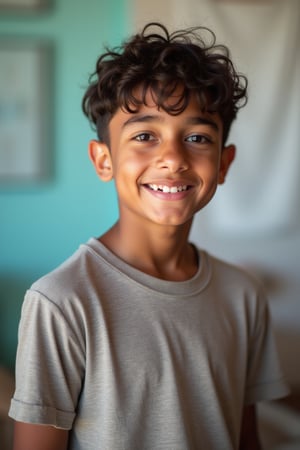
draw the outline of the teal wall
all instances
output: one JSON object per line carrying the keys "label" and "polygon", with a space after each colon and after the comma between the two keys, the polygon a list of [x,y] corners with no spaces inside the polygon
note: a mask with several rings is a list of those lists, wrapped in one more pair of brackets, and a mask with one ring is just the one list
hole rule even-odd
{"label": "teal wall", "polygon": [[[96,176],[87,156],[87,142],[95,136],[81,110],[81,100],[87,81],[88,74],[93,71],[97,56],[101,53],[104,44],[116,45],[127,35],[128,29],[125,4],[125,0],[57,0],[51,9],[42,13],[21,15],[0,13],[0,36],[25,37],[50,40],[54,45],[53,80],[53,88],[51,93],[53,113],[51,158],[53,162],[53,171],[49,179],[39,183],[26,184],[22,183],[0,184],[0,363],[13,367],[17,340],[17,328],[24,291],[37,278],[52,269],[72,253],[82,241],[100,234],[114,222],[117,216],[117,208],[114,188],[113,184],[103,184]],[[20,135],[20,149],[23,143]]]}

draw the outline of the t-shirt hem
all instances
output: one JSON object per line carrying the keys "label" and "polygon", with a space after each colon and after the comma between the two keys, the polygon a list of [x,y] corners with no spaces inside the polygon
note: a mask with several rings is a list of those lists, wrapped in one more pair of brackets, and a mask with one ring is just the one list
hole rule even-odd
{"label": "t-shirt hem", "polygon": [[52,407],[28,404],[18,400],[12,398],[10,408],[8,414],[11,418],[17,421],[28,423],[44,425],[50,425],[59,428],[69,430],[72,428],[73,421],[75,417],[75,413],[71,412],[64,411],[58,410]]}
{"label": "t-shirt hem", "polygon": [[247,389],[245,397],[245,404],[250,404],[262,401],[270,400],[274,400],[288,396],[290,392],[290,390],[286,382],[282,379],[283,380],[272,381],[274,382],[262,383]]}

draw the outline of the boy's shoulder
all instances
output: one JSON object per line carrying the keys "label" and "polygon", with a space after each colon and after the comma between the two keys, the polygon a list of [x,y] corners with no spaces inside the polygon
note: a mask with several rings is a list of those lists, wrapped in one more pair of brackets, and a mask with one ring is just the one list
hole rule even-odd
{"label": "boy's shoulder", "polygon": [[170,282],[154,278],[143,273],[128,265],[121,260],[96,239],[93,238],[83,244],[65,261],[55,269],[37,280],[31,287],[30,291],[48,299],[63,309],[69,305],[86,305],[94,303],[93,299],[97,298],[103,300],[119,293],[123,297],[143,294],[169,296],[176,298],[181,295],[186,296],[193,295],[201,297],[206,296],[215,296],[226,303],[235,304],[241,298],[255,307],[258,300],[265,296],[262,287],[259,282],[244,269],[232,263],[219,258],[202,249],[197,248],[200,263],[198,273],[188,282]]}
{"label": "boy's shoulder", "polygon": [[198,250],[205,254],[209,261],[209,264],[214,275],[220,274],[218,275],[229,277],[228,280],[233,281],[241,282],[255,286],[261,288],[262,286],[259,280],[250,269],[245,266],[247,265],[240,264],[224,259],[209,252],[204,250]]}
{"label": "boy's shoulder", "polygon": [[[113,254],[102,244],[96,238],[90,238],[87,242],[80,245],[73,254],[57,267],[53,270],[34,282],[31,288],[34,290],[39,290],[43,288],[62,291],[70,288],[74,289],[85,284],[92,279],[104,276],[114,268],[121,272],[126,269],[136,271]],[[262,287],[258,279],[245,268],[237,264],[221,258],[195,245],[194,246],[199,255],[199,263],[200,261],[199,273],[206,276],[212,281],[228,284],[241,285],[261,289]]]}
{"label": "boy's shoulder", "polygon": [[208,265],[210,273],[209,279],[213,289],[220,298],[225,298],[230,302],[228,303],[236,304],[238,299],[246,304],[255,308],[259,305],[263,309],[267,304],[267,294],[262,280],[251,270],[241,264],[234,263],[218,257],[206,252],[204,252],[208,260]]}
{"label": "boy's shoulder", "polygon": [[80,289],[87,283],[91,273],[88,273],[92,270],[93,264],[93,254],[90,250],[89,241],[88,242],[80,245],[68,258],[55,268],[38,279],[33,283],[30,289],[45,295],[49,292],[51,292],[54,299],[67,294],[72,291],[75,292]]}

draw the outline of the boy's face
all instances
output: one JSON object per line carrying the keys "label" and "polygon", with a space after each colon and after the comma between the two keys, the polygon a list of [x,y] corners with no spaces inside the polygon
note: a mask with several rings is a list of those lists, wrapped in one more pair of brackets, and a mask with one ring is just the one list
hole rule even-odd
{"label": "boy's face", "polygon": [[[217,114],[203,113],[196,100],[192,98],[186,109],[177,116],[170,115],[163,110],[158,109],[150,93],[148,94],[147,106],[142,105],[136,113],[129,113],[120,109],[116,112],[109,125],[110,149],[105,144],[94,141],[90,142],[90,156],[101,179],[107,181],[114,178],[119,201],[120,219],[130,216],[137,220],[150,222],[162,225],[178,226],[191,221],[194,215],[208,203],[214,194],[218,184],[223,182],[230,164],[234,158],[235,146],[222,147],[222,122]],[[176,100],[176,93],[170,99],[171,104]]]}

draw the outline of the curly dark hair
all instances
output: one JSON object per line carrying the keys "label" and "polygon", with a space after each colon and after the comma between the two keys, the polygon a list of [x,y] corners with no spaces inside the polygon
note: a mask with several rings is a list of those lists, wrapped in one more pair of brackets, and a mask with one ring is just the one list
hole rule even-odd
{"label": "curly dark hair", "polygon": [[[194,27],[169,33],[165,26],[157,22],[147,24],[140,33],[135,35],[119,47],[111,49],[106,48],[106,52],[100,56],[96,64],[96,69],[89,79],[90,84],[83,97],[82,104],[83,111],[95,127],[100,140],[109,144],[108,124],[119,107],[129,112],[137,112],[140,104],[146,104],[146,93],[151,90],[158,107],[173,115],[180,114],[187,106],[191,95],[195,95],[203,111],[219,114],[223,124],[223,143],[226,142],[232,122],[235,118],[238,110],[247,102],[247,80],[245,76],[237,73],[230,58],[229,49],[223,45],[217,45],[215,34],[206,27]],[[166,102],[178,86],[182,86],[182,94],[174,104]],[[209,35],[211,41],[206,43],[202,37],[204,33]],[[142,87],[142,94],[136,95],[136,87]]]}

